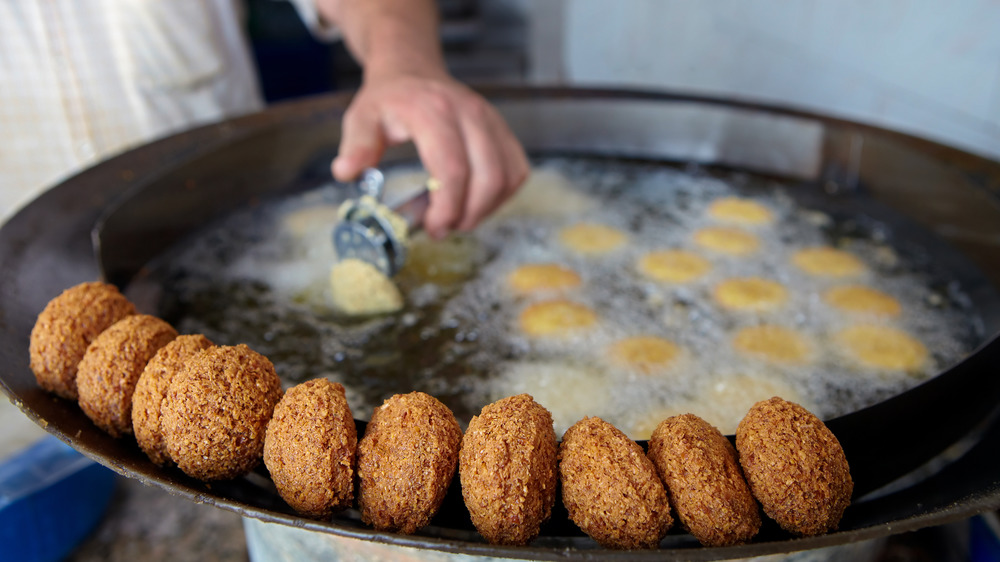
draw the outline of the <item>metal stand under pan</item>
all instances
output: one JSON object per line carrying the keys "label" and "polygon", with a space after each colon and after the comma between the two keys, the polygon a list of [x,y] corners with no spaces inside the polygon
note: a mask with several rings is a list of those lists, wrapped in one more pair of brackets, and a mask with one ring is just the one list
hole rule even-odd
{"label": "metal stand under pan", "polygon": [[[725,559],[794,551],[855,542],[962,519],[1000,506],[1000,471],[996,467],[996,451],[1000,449],[1000,425],[995,410],[1000,400],[1000,341],[1000,306],[1000,164],[953,149],[892,132],[808,114],[735,101],[646,92],[505,88],[483,90],[497,105],[532,155],[558,154],[671,162],[693,162],[778,177],[829,193],[862,194],[873,203],[893,209],[917,226],[914,236],[928,236],[955,249],[944,257],[982,318],[985,339],[974,353],[924,384],[872,407],[828,421],[845,448],[856,484],[856,496],[836,533],[797,540],[773,527],[766,527],[751,545],[704,549],[679,530],[671,533],[656,552],[605,552],[580,534],[559,509],[539,539],[526,548],[487,545],[471,528],[456,483],[434,524],[413,537],[380,532],[363,525],[352,510],[323,522],[298,517],[278,498],[263,468],[245,478],[206,485],[170,468],[157,467],[128,439],[115,440],[98,430],[75,404],[40,391],[28,366],[28,339],[36,317],[48,301],[69,286],[101,277],[125,287],[148,261],[216,217],[274,195],[313,187],[326,180],[348,97],[322,97],[273,107],[267,111],[169,137],[108,160],[54,187],[18,213],[0,231],[0,353],[4,366],[0,386],[25,413],[63,441],[117,472],[198,502],[209,503],[256,519],[384,544],[484,556],[542,559]],[[387,163],[414,159],[413,150],[405,147],[389,151]]]}

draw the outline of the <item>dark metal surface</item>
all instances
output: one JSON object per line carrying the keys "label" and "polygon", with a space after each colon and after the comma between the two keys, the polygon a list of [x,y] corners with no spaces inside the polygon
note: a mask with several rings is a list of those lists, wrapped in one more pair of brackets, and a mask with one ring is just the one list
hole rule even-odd
{"label": "dark metal surface", "polygon": [[[100,277],[100,262],[107,279],[123,286],[148,261],[180,238],[220,214],[276,194],[315,186],[326,178],[339,138],[339,123],[347,98],[325,97],[274,107],[268,111],[171,137],[111,159],[54,187],[11,219],[0,232],[0,357],[4,361],[0,384],[27,415],[78,450],[121,473],[200,502],[209,503],[253,517],[366,540],[454,552],[523,558],[701,559],[744,557],[852,542],[951,521],[1000,506],[1000,471],[994,459],[1000,447],[1000,425],[993,413],[1000,400],[1000,344],[996,339],[1000,321],[994,297],[1000,284],[1000,164],[942,146],[895,133],[797,112],[730,101],[651,93],[537,89],[486,90],[532,154],[554,153],[699,162],[796,179],[805,189],[864,196],[907,217],[931,236],[945,239],[956,252],[938,257],[956,270],[956,278],[982,280],[963,287],[982,317],[987,341],[971,356],[928,382],[893,399],[828,422],[845,449],[856,483],[856,497],[837,533],[805,539],[794,539],[768,526],[751,546],[700,549],[689,536],[671,533],[657,552],[610,553],[598,549],[558,513],[531,547],[490,547],[472,531],[455,485],[434,525],[415,537],[376,532],[361,524],[353,511],[325,523],[298,518],[282,503],[262,471],[239,480],[208,485],[151,464],[131,440],[115,440],[98,430],[74,404],[40,391],[28,367],[28,336],[39,310],[65,287]],[[938,456],[957,443],[967,443],[968,451],[938,472],[915,479],[877,497],[862,497]],[[405,147],[389,152],[387,162],[414,158],[413,150]],[[88,237],[96,223],[98,243],[96,259]]]}

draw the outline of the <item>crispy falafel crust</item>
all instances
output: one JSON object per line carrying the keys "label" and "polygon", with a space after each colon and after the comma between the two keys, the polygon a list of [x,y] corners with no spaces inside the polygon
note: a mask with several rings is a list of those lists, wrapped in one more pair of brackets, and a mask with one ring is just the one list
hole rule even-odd
{"label": "crispy falafel crust", "polygon": [[550,517],[557,485],[557,444],[551,414],[527,393],[505,398],[484,407],[479,415],[472,418],[462,441],[459,469],[463,498],[476,528],[490,542],[495,544],[526,545],[538,536],[541,524]]}
{"label": "crispy falafel crust", "polygon": [[736,444],[741,464],[754,497],[760,502],[765,512],[785,530],[803,536],[817,535],[836,529],[844,511],[850,502],[853,486],[846,457],[838,440],[822,421],[803,407],[776,397],[755,404],[739,424],[736,434]]}
{"label": "crispy falafel crust", "polygon": [[170,461],[160,428],[161,412],[161,405],[173,376],[182,368],[185,362],[198,352],[214,345],[209,339],[202,335],[181,335],[158,350],[145,367],[136,385],[132,400],[132,428],[139,446],[155,464],[162,465]]}
{"label": "crispy falafel crust", "polygon": [[91,342],[102,332],[113,324],[127,316],[136,314],[135,306],[113,285],[100,282],[86,282],[67,289],[50,301],[39,315],[31,332],[29,345],[30,365],[41,388],[67,399],[76,400],[78,396],[76,384],[77,367]]}
{"label": "crispy falafel crust", "polygon": [[357,433],[352,414],[346,399],[344,386],[325,379],[314,379],[290,388],[277,404],[266,431],[263,454],[264,461],[281,497],[299,513],[317,519],[327,518],[335,511],[349,507],[353,501],[354,471],[357,443]]}
{"label": "crispy falafel crust", "polygon": [[661,422],[654,431],[649,442],[649,456],[666,486],[670,500],[682,525],[702,544],[708,546],[724,546],[745,543],[758,533],[761,523],[759,509],[751,494],[738,463],[735,449],[719,430],[698,416],[690,413],[671,417]]}
{"label": "crispy falafel crust", "polygon": [[615,427],[597,417],[585,417],[565,431],[559,451],[559,469],[563,501],[573,522],[598,543],[606,548],[621,549],[656,548],[673,523],[666,491],[656,472],[655,468],[640,446]]}
{"label": "crispy falafel crust", "polygon": [[457,467],[462,431],[451,410],[435,398],[422,392],[393,395],[374,411],[365,433],[358,445],[358,501],[363,521],[377,529],[410,534],[429,523],[443,501]]}
{"label": "crispy falafel crust", "polygon": [[150,315],[131,315],[117,322],[103,332],[91,343],[79,365],[77,379],[79,406],[95,424],[114,437],[132,433],[132,402],[135,389],[142,372],[158,350],[177,337],[177,331],[165,321]]}
{"label": "crispy falafel crust", "polygon": [[281,385],[270,360],[243,344],[235,346],[221,346],[209,348],[194,355],[172,379],[161,407],[161,428],[170,458],[189,476],[206,481],[231,479],[250,471],[261,459],[266,427],[282,394]]}

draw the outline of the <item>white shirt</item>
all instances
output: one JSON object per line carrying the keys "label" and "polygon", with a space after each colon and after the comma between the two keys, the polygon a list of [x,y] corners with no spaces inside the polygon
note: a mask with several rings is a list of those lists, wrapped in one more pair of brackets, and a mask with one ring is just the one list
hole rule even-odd
{"label": "white shirt", "polygon": [[[0,221],[50,186],[95,162],[149,141],[200,124],[258,110],[264,105],[244,30],[244,16],[238,0],[7,0],[0,2]],[[294,0],[302,18],[318,36],[330,38],[333,32],[320,24],[311,0]]]}

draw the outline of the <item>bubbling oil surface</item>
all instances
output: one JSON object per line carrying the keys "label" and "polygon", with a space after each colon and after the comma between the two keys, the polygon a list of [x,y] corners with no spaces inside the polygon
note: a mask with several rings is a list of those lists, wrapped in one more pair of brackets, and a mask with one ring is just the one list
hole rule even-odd
{"label": "bubbling oil surface", "polygon": [[[638,439],[646,439],[657,418],[687,411],[703,415],[731,434],[751,403],[779,389],[825,419],[875,403],[924,381],[967,354],[982,338],[959,287],[941,285],[948,272],[934,272],[932,262],[894,247],[891,230],[882,222],[832,215],[800,201],[799,191],[813,189],[737,173],[719,173],[649,164],[561,158],[538,161],[531,180],[516,198],[474,232],[435,243],[419,236],[412,241],[408,264],[396,279],[408,303],[398,314],[362,319],[339,317],[328,302],[328,276],[335,257],[330,239],[338,204],[349,195],[328,187],[235,213],[165,256],[153,267],[167,294],[164,315],[184,333],[202,333],[219,344],[246,343],[272,360],[286,386],[323,376],[344,384],[355,417],[367,419],[374,407],[393,394],[421,390],[441,399],[464,424],[488,402],[525,391],[553,412],[558,435],[583,416],[600,416]],[[823,301],[822,292],[846,281],[814,277],[792,265],[791,256],[802,248],[829,245],[849,252],[866,264],[864,273],[849,280],[885,292],[900,302],[903,312],[895,318],[866,318],[863,322],[889,325],[911,334],[929,350],[930,360],[916,372],[876,370],[856,364],[836,344],[834,333],[860,321]],[[555,338],[530,337],[519,328],[518,316],[525,307],[553,295],[518,295],[505,285],[507,275],[522,264],[554,262],[577,272],[584,282],[559,296],[587,306],[599,316],[595,326]],[[741,257],[714,253],[692,242],[694,231],[720,224],[705,211],[719,197],[742,197],[764,205],[775,216],[772,224],[746,228],[761,242],[758,251]],[[761,324],[776,324],[793,330],[807,341],[811,351],[806,363],[784,365],[742,354],[730,343],[737,330]],[[771,311],[726,310],[715,302],[712,288],[725,279],[750,277],[769,279],[787,288],[788,300]],[[668,367],[655,373],[632,370],[611,358],[608,347],[624,337],[654,335],[674,342],[681,351]],[[647,252],[681,248],[710,260],[709,273],[689,283],[671,284],[648,279],[636,267]],[[557,241],[559,229],[582,223],[605,224],[628,234],[627,244],[601,255],[577,253]],[[418,186],[419,170],[390,170],[389,199],[393,185]]]}

